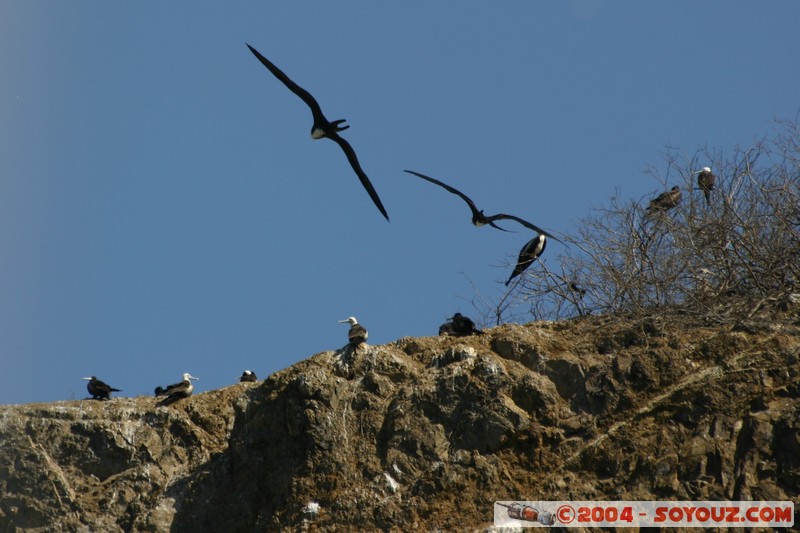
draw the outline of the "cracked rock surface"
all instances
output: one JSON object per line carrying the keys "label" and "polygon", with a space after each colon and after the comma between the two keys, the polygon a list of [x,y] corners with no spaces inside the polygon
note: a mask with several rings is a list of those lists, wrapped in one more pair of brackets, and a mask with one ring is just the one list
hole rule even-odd
{"label": "cracked rock surface", "polygon": [[438,530],[484,530],[491,527],[495,500],[794,500],[800,496],[800,328],[791,322],[758,329],[696,326],[681,320],[588,318],[566,322],[507,325],[487,330],[484,336],[403,338],[390,344],[319,353],[255,384],[239,384],[197,395],[167,407],[155,407],[153,397],[0,406],[0,531],[99,531]]}

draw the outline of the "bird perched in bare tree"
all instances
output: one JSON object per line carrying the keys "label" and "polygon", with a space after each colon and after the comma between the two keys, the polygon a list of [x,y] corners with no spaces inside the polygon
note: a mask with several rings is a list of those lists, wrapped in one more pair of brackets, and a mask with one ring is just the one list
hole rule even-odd
{"label": "bird perched in bare tree", "polygon": [[665,211],[676,207],[680,202],[682,198],[682,193],[679,186],[674,186],[671,190],[662,193],[652,200],[651,200],[647,209],[648,214],[657,211]]}
{"label": "bird perched in bare tree", "polygon": [[507,287],[512,280],[512,279],[524,272],[543,252],[546,246],[546,238],[544,234],[541,234],[526,243],[520,252],[517,263],[512,273],[509,278],[505,283]]}
{"label": "bird perched in bare tree", "polygon": [[704,194],[707,205],[711,205],[710,195],[715,186],[716,176],[711,171],[710,167],[703,167],[702,171],[697,171],[698,175],[697,181],[700,189]]}

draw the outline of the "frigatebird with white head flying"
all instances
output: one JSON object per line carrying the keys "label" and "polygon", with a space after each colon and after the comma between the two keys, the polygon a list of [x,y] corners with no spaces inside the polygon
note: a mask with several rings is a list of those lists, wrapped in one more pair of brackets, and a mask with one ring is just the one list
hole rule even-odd
{"label": "frigatebird with white head flying", "polygon": [[376,206],[388,221],[389,217],[376,191],[362,168],[352,147],[347,141],[338,135],[338,132],[348,129],[350,125],[342,125],[346,119],[341,119],[331,122],[325,117],[319,104],[312,95],[293,81],[275,65],[246,42],[249,49],[262,64],[280,81],[291,91],[305,102],[309,107],[312,113],[313,123],[311,130],[312,139],[328,138],[338,144],[347,157],[348,161]]}

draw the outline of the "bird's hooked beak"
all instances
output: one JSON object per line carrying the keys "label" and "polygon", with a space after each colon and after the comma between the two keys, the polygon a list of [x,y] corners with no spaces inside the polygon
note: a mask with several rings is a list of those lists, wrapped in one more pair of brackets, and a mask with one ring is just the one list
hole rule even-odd
{"label": "bird's hooked beak", "polygon": [[195,380],[199,380],[199,378],[189,375],[188,374],[188,379]]}
{"label": "bird's hooked beak", "polygon": [[90,377],[85,377],[81,378],[83,380],[90,381],[93,379]]}

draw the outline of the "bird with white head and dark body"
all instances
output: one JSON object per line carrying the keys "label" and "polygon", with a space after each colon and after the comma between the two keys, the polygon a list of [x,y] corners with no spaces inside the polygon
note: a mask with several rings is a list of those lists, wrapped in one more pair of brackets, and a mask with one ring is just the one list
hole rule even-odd
{"label": "bird with white head and dark body", "polygon": [[245,370],[242,374],[239,379],[240,382],[256,382],[257,378],[255,373],[249,370]]}
{"label": "bird with white head and dark body", "polygon": [[543,252],[546,246],[546,238],[543,233],[532,239],[524,245],[519,254],[517,263],[512,273],[509,278],[505,283],[507,287],[513,279],[525,271]]}
{"label": "bird with white head and dark body", "polygon": [[349,128],[349,125],[342,125],[346,119],[330,121],[325,117],[319,104],[311,94],[293,81],[273,63],[247,43],[248,48],[261,63],[280,81],[309,107],[312,113],[313,124],[311,130],[311,138],[316,139],[327,138],[335,142],[342,149],[354,171],[375,205],[388,222],[389,217],[377,193],[366,174],[363,170],[351,145],[337,133]]}
{"label": "bird with white head and dark body", "polygon": [[184,398],[191,396],[194,387],[190,380],[198,380],[199,378],[192,376],[188,373],[184,373],[182,381],[168,386],[164,388],[160,386],[156,387],[155,392],[155,396],[160,397],[165,397],[165,402],[169,402]]}
{"label": "bird with white head and dark body", "polygon": [[365,342],[368,338],[368,331],[359,323],[355,317],[352,316],[345,320],[340,320],[339,323],[347,323],[351,325],[348,334],[348,340],[350,345],[355,347]]}
{"label": "bird with white head and dark body", "polygon": [[88,381],[87,386],[87,390],[93,399],[106,400],[110,399],[110,392],[120,392],[120,389],[113,388],[108,385],[94,376],[81,378],[84,380]]}
{"label": "bird with white head and dark body", "polygon": [[716,176],[712,173],[711,168],[706,166],[699,171],[694,172],[698,174],[697,180],[699,189],[703,192],[707,205],[711,206],[711,192],[715,187]]}

